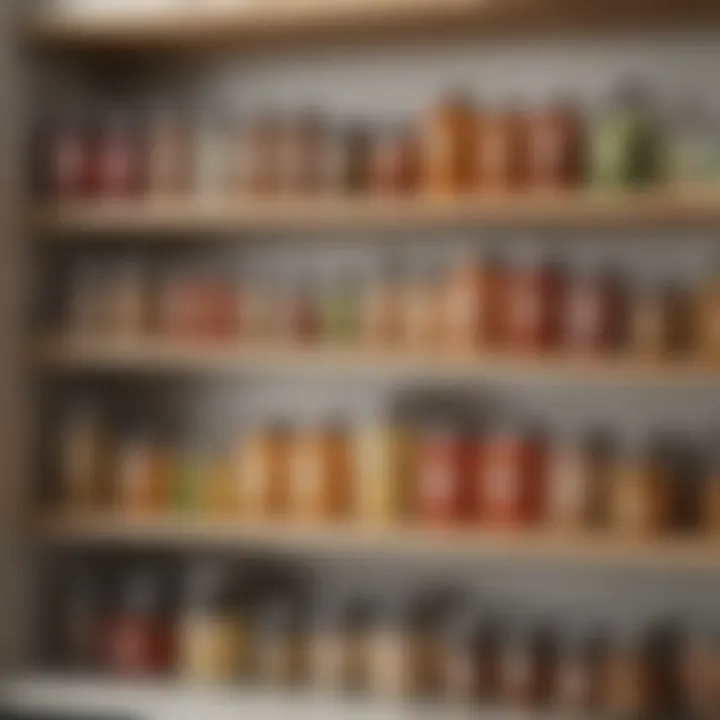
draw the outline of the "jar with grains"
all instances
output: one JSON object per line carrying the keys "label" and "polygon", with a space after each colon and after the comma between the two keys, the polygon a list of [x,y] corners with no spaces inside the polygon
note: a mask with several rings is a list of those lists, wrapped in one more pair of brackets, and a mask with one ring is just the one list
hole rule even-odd
{"label": "jar with grains", "polygon": [[654,446],[646,446],[630,441],[621,457],[617,458],[611,479],[610,510],[610,525],[614,531],[630,536],[648,536],[660,534],[671,529],[672,491],[672,474],[667,461]]}
{"label": "jar with grains", "polygon": [[350,494],[352,483],[352,452],[348,430],[340,422],[302,429],[297,432],[292,441],[289,481],[289,510],[296,520],[318,522],[342,519],[347,516],[351,499]]}
{"label": "jar with grains", "polygon": [[570,352],[585,355],[593,355],[616,350],[619,346],[622,335],[622,324],[625,312],[620,284],[608,273],[582,269],[569,279],[562,315],[562,327],[561,331],[563,347]]}
{"label": "jar with grains", "polygon": [[561,712],[568,713],[573,717],[579,717],[589,713],[596,713],[602,710],[605,700],[607,681],[607,650],[601,636],[581,634],[576,628],[571,628],[562,640],[560,648],[556,695],[556,703]]}
{"label": "jar with grains", "polygon": [[497,266],[482,259],[463,257],[453,267],[446,277],[441,297],[442,309],[440,321],[442,339],[447,348],[459,351],[470,351],[492,345],[497,339],[494,332],[495,317],[499,314],[502,307],[499,296],[500,270]]}
{"label": "jar with grains", "polygon": [[512,109],[501,111],[482,112],[475,124],[474,184],[477,191],[491,195],[517,190],[525,186],[527,181],[528,123],[521,113]]}
{"label": "jar with grains", "polygon": [[410,443],[408,433],[402,429],[381,424],[367,424],[355,429],[353,436],[354,470],[353,517],[361,523],[371,525],[388,525],[406,520],[408,516],[410,468]]}
{"label": "jar with grains", "polygon": [[427,426],[419,431],[415,445],[415,466],[414,471],[415,481],[413,510],[416,519],[422,524],[445,526],[457,525],[465,520],[469,511],[468,500],[471,472],[471,448],[466,432],[454,423],[447,422]]}
{"label": "jar with grains", "polygon": [[527,120],[528,144],[528,182],[536,190],[560,190],[577,185],[581,178],[581,162],[583,154],[582,141],[582,122],[578,111],[570,102],[560,101],[548,107],[530,114]]}
{"label": "jar with grains", "polygon": [[47,134],[41,140],[41,182],[43,193],[56,200],[76,200],[87,194],[91,187],[93,172],[93,164],[92,141],[90,127],[86,120],[80,117],[73,111],[63,111],[54,120],[52,125],[42,131]]}
{"label": "jar with grains", "polygon": [[369,645],[369,686],[371,694],[380,698],[399,699],[408,697],[412,691],[411,656],[411,644],[409,639],[410,625],[408,614],[407,602],[397,598],[391,598],[384,601],[380,607],[376,621],[370,630]]}
{"label": "jar with grains", "polygon": [[642,635],[635,630],[626,629],[616,634],[608,648],[607,682],[605,706],[606,711],[618,717],[639,717],[648,707],[647,653]]}
{"label": "jar with grains", "polygon": [[535,353],[554,348],[559,339],[565,291],[564,275],[556,265],[544,261],[530,253],[509,276],[506,298],[506,319],[504,340],[510,349],[520,352]]}
{"label": "jar with grains", "polygon": [[249,647],[247,594],[241,583],[232,575],[232,568],[219,565],[204,564],[192,568],[187,577],[184,606],[179,622],[178,643],[178,667],[183,680],[201,683],[224,683],[239,679],[247,670]]}
{"label": "jar with grains", "polygon": [[248,188],[247,170],[247,148],[243,142],[239,130],[234,130],[232,121],[226,116],[221,117],[205,115],[197,119],[190,155],[190,188],[200,202],[226,198],[231,192],[240,193]]}
{"label": "jar with grains", "polygon": [[602,449],[593,437],[582,436],[572,433],[556,440],[549,448],[548,467],[548,488],[546,504],[546,522],[554,529],[571,532],[581,532],[600,525],[605,514],[606,503],[604,486],[608,481],[607,463]]}
{"label": "jar with grains", "polygon": [[160,200],[188,195],[192,185],[193,175],[193,133],[189,119],[174,111],[161,110],[150,120],[146,141],[148,155],[146,169],[146,190],[152,199]]}
{"label": "jar with grains", "polygon": [[243,516],[253,520],[284,513],[287,509],[290,477],[291,447],[292,440],[289,428],[279,422],[252,429],[249,433],[238,439],[235,447],[233,463],[236,488],[236,505]]}
{"label": "jar with grains", "polygon": [[369,346],[386,346],[398,343],[401,337],[404,301],[402,279],[396,264],[388,261],[379,272],[364,282],[361,304],[361,315],[362,337]]}
{"label": "jar with grains", "polygon": [[504,529],[525,528],[541,521],[546,494],[547,478],[547,463],[544,444],[538,433],[510,424],[498,426],[488,434],[479,453],[479,468],[477,484],[478,500],[476,505],[480,522],[489,526]]}
{"label": "jar with grains", "polygon": [[137,129],[128,113],[120,110],[112,110],[105,114],[98,125],[93,156],[93,189],[100,198],[109,199],[120,199],[137,195],[143,188],[146,179],[143,172],[141,157],[141,146]]}
{"label": "jar with grains", "polygon": [[130,513],[147,513],[157,507],[159,490],[156,486],[157,479],[156,458],[157,445],[148,433],[136,432],[119,442],[116,460],[115,493],[115,499],[120,509]]}
{"label": "jar with grains", "polygon": [[60,425],[58,439],[60,492],[62,501],[69,510],[86,510],[108,499],[106,490],[109,478],[107,476],[111,463],[111,440],[103,419],[95,409],[89,406],[81,406],[65,414]]}
{"label": "jar with grains", "polygon": [[440,284],[437,273],[434,267],[427,266],[409,272],[402,284],[401,313],[401,340],[404,346],[409,349],[433,350],[438,345],[440,311],[437,300]]}
{"label": "jar with grains", "polygon": [[720,275],[715,268],[711,276],[702,283],[695,299],[695,332],[698,352],[711,359],[720,359]]}
{"label": "jar with grains", "polygon": [[254,626],[255,636],[253,659],[254,670],[260,680],[274,686],[295,686],[301,683],[307,678],[310,660],[309,653],[306,609],[302,600],[295,592],[278,592],[263,600],[259,607]]}
{"label": "jar with grains", "polygon": [[110,620],[106,631],[107,663],[113,673],[120,676],[147,677],[167,674],[171,668],[175,652],[172,629],[167,604],[166,589],[155,573],[144,571],[125,576],[120,593],[120,601]]}
{"label": "jar with grains", "polygon": [[439,195],[454,195],[469,190],[472,186],[472,160],[474,156],[475,132],[475,114],[473,108],[464,98],[456,96],[447,99],[431,109],[425,118],[422,127],[422,158],[424,185],[428,192]]}

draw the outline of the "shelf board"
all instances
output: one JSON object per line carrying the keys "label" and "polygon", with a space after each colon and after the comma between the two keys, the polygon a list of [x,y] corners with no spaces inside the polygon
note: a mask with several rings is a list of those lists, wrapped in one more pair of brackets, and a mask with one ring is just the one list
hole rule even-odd
{"label": "shelf board", "polygon": [[574,0],[272,0],[258,0],[231,7],[208,7],[209,3],[198,3],[196,8],[168,10],[147,10],[141,13],[103,11],[83,16],[53,9],[41,11],[30,19],[27,29],[28,40],[39,46],[66,49],[119,50],[186,50],[192,48],[208,51],[230,48],[241,50],[292,42],[344,42],[353,38],[390,39],[412,36],[492,36],[501,33],[537,34],[541,32],[670,27],[707,27],[720,21],[720,11],[713,0],[625,0],[605,0],[599,3],[578,2]]}
{"label": "shelf board", "polygon": [[50,372],[71,373],[163,373],[276,374],[343,375],[411,380],[457,381],[490,380],[525,383],[546,382],[568,385],[580,384],[633,386],[714,384],[720,381],[720,363],[700,360],[657,361],[616,357],[600,358],[579,358],[550,355],[525,357],[494,353],[437,356],[409,351],[369,351],[363,348],[315,346],[244,346],[232,343],[210,344],[161,340],[130,341],[74,340],[67,338],[49,338],[36,341],[33,348],[33,359],[37,368]]}
{"label": "shelf board", "polygon": [[31,224],[37,233],[59,238],[86,236],[91,240],[101,242],[112,236],[141,235],[143,239],[176,237],[191,238],[198,235],[247,231],[384,230],[414,230],[441,226],[558,227],[617,227],[643,225],[694,224],[720,224],[720,189],[714,188],[659,189],[619,193],[577,191],[561,193],[527,193],[487,197],[440,198],[419,196],[402,199],[348,198],[255,200],[152,202],[148,201],[80,202],[57,205],[39,205],[32,211]]}
{"label": "shelf board", "polygon": [[47,543],[62,546],[120,545],[124,547],[197,548],[229,548],[299,554],[351,555],[373,557],[416,557],[427,558],[449,556],[467,557],[491,560],[540,561],[577,565],[652,567],[671,570],[720,570],[720,540],[707,538],[677,537],[653,540],[618,537],[599,533],[565,534],[542,530],[508,533],[484,530],[435,530],[385,527],[367,528],[351,524],[337,524],[325,526],[301,525],[280,521],[260,523],[222,515],[201,519],[188,514],[165,516],[118,515],[108,511],[89,514],[52,514],[42,517],[36,527],[39,538]]}

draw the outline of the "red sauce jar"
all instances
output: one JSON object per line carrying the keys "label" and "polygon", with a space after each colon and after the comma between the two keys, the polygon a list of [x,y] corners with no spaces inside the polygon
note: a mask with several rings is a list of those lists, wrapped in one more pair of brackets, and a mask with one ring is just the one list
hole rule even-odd
{"label": "red sauce jar", "polygon": [[173,658],[172,630],[163,600],[163,592],[160,584],[152,574],[140,574],[128,577],[121,591],[121,602],[107,626],[107,664],[110,670],[118,675],[147,676],[162,674],[170,670]]}
{"label": "red sauce jar", "polygon": [[489,526],[505,529],[525,527],[536,523],[540,520],[544,503],[546,480],[545,454],[543,444],[538,435],[510,426],[497,429],[488,436],[480,453],[477,485],[479,494],[478,510],[481,521]]}
{"label": "red sauce jar", "polygon": [[430,427],[421,432],[417,446],[416,464],[415,511],[418,520],[424,523],[444,525],[451,525],[463,520],[467,511],[467,504],[469,469],[469,446],[467,438],[463,432],[452,424]]}
{"label": "red sauce jar", "polygon": [[95,137],[93,159],[93,190],[99,197],[107,199],[119,199],[135,195],[141,190],[142,180],[141,148],[137,132],[133,126],[130,117],[123,113],[115,111],[106,115],[98,125]]}
{"label": "red sauce jar", "polygon": [[508,277],[507,281],[505,303],[507,310],[504,332],[504,340],[509,347],[514,350],[533,353],[551,349],[556,346],[559,339],[565,290],[564,276],[554,264],[540,262],[537,258],[530,257]]}
{"label": "red sauce jar", "polygon": [[45,190],[53,199],[64,200],[72,200],[80,198],[88,192],[91,179],[91,153],[89,129],[85,123],[77,117],[69,116],[59,120],[49,129],[48,134],[42,143],[42,182]]}

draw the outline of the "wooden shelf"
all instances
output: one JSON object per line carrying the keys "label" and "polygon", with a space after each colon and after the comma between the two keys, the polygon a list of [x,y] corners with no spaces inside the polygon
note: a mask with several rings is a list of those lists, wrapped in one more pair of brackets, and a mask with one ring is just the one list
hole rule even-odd
{"label": "wooden shelf", "polygon": [[94,241],[106,241],[109,237],[138,235],[144,238],[193,237],[200,235],[246,231],[385,230],[411,230],[441,226],[560,227],[618,227],[638,225],[699,224],[720,224],[720,189],[712,188],[675,190],[663,189],[625,193],[572,192],[555,194],[536,193],[494,197],[436,198],[419,197],[393,200],[350,198],[332,198],[313,200],[243,200],[198,202],[186,201],[161,203],[140,201],[99,203],[95,202],[37,206],[32,213],[32,227],[38,233],[59,238],[85,236]]}
{"label": "wooden shelf", "polygon": [[192,48],[210,51],[230,46],[239,50],[291,42],[344,42],[353,38],[377,39],[416,36],[496,35],[502,33],[536,34],[540,32],[691,26],[704,29],[720,20],[720,11],[713,0],[606,0],[596,3],[573,0],[258,0],[240,4],[235,8],[214,8],[199,2],[196,8],[137,12],[133,17],[129,11],[81,16],[51,9],[41,12],[30,20],[27,31],[30,40],[42,46],[68,49],[143,50],[186,50]]}
{"label": "wooden shelf", "polygon": [[643,566],[671,569],[720,570],[720,543],[715,539],[683,537],[653,540],[633,539],[601,534],[568,535],[542,531],[507,533],[479,530],[439,531],[389,527],[365,528],[349,524],[322,526],[307,526],[278,521],[259,524],[225,516],[197,519],[191,515],[157,516],[127,516],[110,513],[97,513],[88,515],[56,514],[41,518],[37,526],[38,536],[47,543],[66,546],[89,545],[111,545],[170,548],[231,548],[299,554],[357,555],[371,557],[440,557],[447,555],[501,560],[534,561],[539,560],[580,565]]}
{"label": "wooden shelf", "polygon": [[37,368],[48,371],[71,373],[96,372],[129,373],[225,373],[348,375],[366,377],[397,377],[405,380],[466,381],[486,379],[513,382],[555,382],[565,385],[581,384],[608,385],[700,385],[717,383],[720,379],[720,363],[698,360],[657,361],[625,358],[577,358],[556,356],[520,357],[498,354],[436,356],[409,351],[373,351],[351,347],[243,346],[236,344],[207,344],[154,340],[121,342],[117,341],[57,339],[38,340],[33,347],[33,358]]}

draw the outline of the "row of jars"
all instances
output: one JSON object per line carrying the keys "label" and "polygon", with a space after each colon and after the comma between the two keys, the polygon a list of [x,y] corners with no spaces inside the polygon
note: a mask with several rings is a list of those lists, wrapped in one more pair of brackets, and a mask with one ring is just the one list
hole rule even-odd
{"label": "row of jars", "polygon": [[219,268],[196,269],[190,266],[151,270],[135,260],[106,265],[85,264],[78,267],[71,278],[65,325],[72,334],[136,339],[148,333],[181,339],[356,343],[458,351],[497,347],[520,353],[562,349],[572,353],[593,354],[618,351],[657,357],[688,351],[720,358],[720,276],[710,272],[695,291],[658,283],[630,289],[614,272],[595,269],[571,271],[545,257],[536,254],[512,265],[468,255],[439,268],[436,264],[408,273],[392,263],[365,277],[328,272],[325,278],[298,280],[294,277],[250,275],[239,280]]}
{"label": "row of jars", "polygon": [[697,623],[691,628],[627,628],[610,632],[522,615],[512,620],[497,615],[460,588],[437,586],[384,597],[356,591],[327,596],[309,593],[303,578],[271,574],[255,577],[225,563],[206,561],[185,571],[180,583],[155,569],[137,568],[101,580],[86,570],[66,580],[63,596],[59,656],[65,664],[78,670],[137,676],[178,675],[189,682],[212,683],[255,682],[286,688],[309,683],[326,692],[365,693],[382,698],[439,699],[455,703],[502,705],[518,708],[560,708],[573,712],[608,711],[631,713],[686,708],[703,713],[698,718],[714,718],[720,709],[720,635]]}
{"label": "row of jars", "polygon": [[149,433],[113,434],[111,427],[89,409],[72,413],[60,426],[59,467],[62,499],[69,508],[112,507],[129,513],[191,511],[249,521],[285,517],[300,522],[356,521],[368,525],[410,524],[431,527],[471,526],[510,529],[541,527],[566,532],[600,529],[623,535],[649,536],[681,530],[720,535],[720,471],[691,468],[664,444],[627,443],[626,447],[611,452],[599,435],[549,439],[521,423],[502,425],[482,433],[470,432],[453,422],[440,422],[405,428],[371,424],[355,427],[337,422],[294,427],[282,423],[258,427],[239,435],[235,442],[217,449],[177,447]]}
{"label": "row of jars", "polygon": [[619,187],[657,182],[669,175],[707,174],[701,166],[688,171],[687,164],[698,164],[686,149],[685,135],[676,138],[678,162],[671,161],[655,110],[643,90],[634,88],[620,92],[605,109],[591,117],[570,99],[529,108],[517,105],[489,109],[477,108],[469,97],[457,93],[435,104],[415,120],[379,128],[362,125],[337,126],[313,110],[287,115],[267,113],[243,120],[203,116],[171,109],[142,113],[114,107],[94,116],[73,112],[61,113],[38,132],[38,174],[43,193],[58,199],[136,197],[145,195],[158,199],[181,196],[274,195],[366,193],[394,195],[419,191],[443,195],[571,188],[586,183]]}

